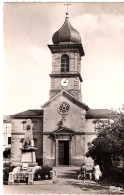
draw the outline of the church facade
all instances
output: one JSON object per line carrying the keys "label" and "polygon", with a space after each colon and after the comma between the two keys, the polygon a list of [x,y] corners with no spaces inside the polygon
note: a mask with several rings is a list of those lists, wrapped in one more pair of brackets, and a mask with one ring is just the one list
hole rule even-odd
{"label": "church facade", "polygon": [[110,111],[106,109],[90,109],[86,104],[82,102],[82,98],[81,85],[83,81],[81,74],[81,59],[84,55],[84,51],[80,35],[78,31],[73,28],[69,21],[69,17],[66,17],[63,26],[59,30],[54,33],[52,40],[53,40],[53,44],[48,46],[51,52],[52,58],[52,71],[50,75],[51,81],[51,86],[49,96],[49,100],[42,105],[41,109],[35,110],[28,110],[11,116],[12,120],[12,127],[11,150],[11,162],[13,166],[19,166],[22,164],[21,159],[21,148],[24,140],[25,128],[29,118],[32,122],[33,138],[35,147],[37,148],[36,153],[36,162],[40,165],[66,166],[73,165],[81,165],[82,162],[85,162],[87,166],[93,165],[93,160],[90,158],[86,158],[85,154],[87,151],[88,145],[87,147],[88,142],[93,140],[96,136],[95,127],[92,121],[98,117],[106,118]]}

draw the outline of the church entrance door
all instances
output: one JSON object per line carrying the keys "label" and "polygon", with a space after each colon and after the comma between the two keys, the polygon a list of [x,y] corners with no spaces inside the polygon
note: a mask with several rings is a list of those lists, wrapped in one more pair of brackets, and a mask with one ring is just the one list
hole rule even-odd
{"label": "church entrance door", "polygon": [[59,148],[58,155],[59,165],[69,165],[69,141],[68,140],[64,141],[66,140],[62,141],[64,140],[60,141],[59,142]]}

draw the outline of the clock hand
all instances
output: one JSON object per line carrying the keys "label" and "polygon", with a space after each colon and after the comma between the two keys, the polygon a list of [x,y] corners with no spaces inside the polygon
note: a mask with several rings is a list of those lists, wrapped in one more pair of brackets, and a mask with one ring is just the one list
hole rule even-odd
{"label": "clock hand", "polygon": [[64,83],[67,83],[67,80],[65,80]]}

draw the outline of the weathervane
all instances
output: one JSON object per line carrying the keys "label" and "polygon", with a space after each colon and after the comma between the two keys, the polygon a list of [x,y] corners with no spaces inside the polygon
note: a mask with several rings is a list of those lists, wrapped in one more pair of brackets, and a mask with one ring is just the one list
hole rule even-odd
{"label": "weathervane", "polygon": [[69,15],[68,10],[68,6],[72,5],[71,4],[67,2],[66,4],[63,4],[67,6],[67,9],[66,16]]}

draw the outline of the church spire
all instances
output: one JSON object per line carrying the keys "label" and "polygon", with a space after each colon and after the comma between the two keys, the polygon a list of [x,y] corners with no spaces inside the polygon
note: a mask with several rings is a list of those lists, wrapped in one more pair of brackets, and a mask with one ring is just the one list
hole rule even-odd
{"label": "church spire", "polygon": [[52,38],[53,44],[64,44],[62,43],[67,44],[81,44],[81,37],[78,31],[72,27],[71,23],[70,25],[69,17],[66,17],[65,20],[64,24],[62,26],[59,30],[54,33]]}

